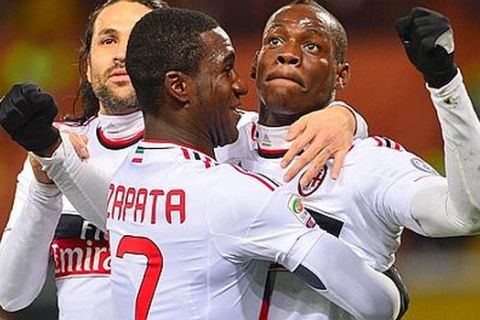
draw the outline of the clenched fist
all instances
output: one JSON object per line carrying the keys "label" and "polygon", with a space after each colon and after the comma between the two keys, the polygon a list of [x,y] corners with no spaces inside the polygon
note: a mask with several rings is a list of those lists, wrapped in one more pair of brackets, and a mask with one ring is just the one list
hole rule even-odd
{"label": "clenched fist", "polygon": [[410,14],[397,20],[395,26],[398,34],[403,43],[409,59],[422,74],[430,87],[439,88],[447,84],[454,78],[457,73],[457,69],[453,59],[454,47],[453,31],[447,18],[439,13],[425,8],[417,7],[412,9]]}
{"label": "clenched fist", "polygon": [[57,106],[52,96],[42,90],[38,85],[31,83],[15,84],[0,102],[0,123],[10,136],[15,141],[28,151],[36,152],[48,149],[54,145],[59,141],[59,131],[51,125],[58,111]]}

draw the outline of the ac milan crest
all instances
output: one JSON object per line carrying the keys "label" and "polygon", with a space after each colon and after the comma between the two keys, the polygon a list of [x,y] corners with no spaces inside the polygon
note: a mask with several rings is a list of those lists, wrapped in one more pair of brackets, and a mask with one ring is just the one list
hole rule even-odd
{"label": "ac milan crest", "polygon": [[[324,166],[318,174],[304,187],[301,186],[300,182],[298,184],[298,192],[302,197],[306,197],[309,196],[315,192],[320,186],[323,182],[326,176],[327,172],[327,167],[325,164]],[[302,176],[306,173],[303,173],[302,175]]]}

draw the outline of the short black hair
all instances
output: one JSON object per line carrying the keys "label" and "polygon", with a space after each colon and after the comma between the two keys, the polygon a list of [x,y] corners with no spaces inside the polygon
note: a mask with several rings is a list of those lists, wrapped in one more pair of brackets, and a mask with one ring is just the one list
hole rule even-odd
{"label": "short black hair", "polygon": [[143,5],[153,10],[164,7],[168,7],[168,5],[165,1],[159,0],[107,0],[96,7],[89,16],[88,20],[81,44],[79,55],[79,63],[80,83],[76,98],[74,102],[74,110],[75,108],[75,104],[79,101],[82,108],[82,115],[78,119],[70,119],[82,123],[98,113],[99,109],[99,102],[93,91],[92,87],[88,80],[86,75],[87,71],[88,61],[90,54],[95,22],[100,13],[107,7],[122,1],[136,3]]}
{"label": "short black hair", "polygon": [[286,6],[299,5],[306,5],[315,8],[324,14],[329,18],[324,22],[327,22],[327,26],[333,37],[335,44],[335,58],[338,63],[344,63],[345,61],[348,48],[348,39],[347,34],[343,26],[337,18],[330,12],[322,6],[315,0],[296,0],[291,2]]}
{"label": "short black hair", "polygon": [[128,42],[126,58],[126,68],[136,92],[139,105],[145,114],[156,115],[158,106],[163,102],[165,97],[164,84],[166,73],[170,71],[179,71],[192,76],[198,74],[201,60],[205,57],[206,47],[201,37],[202,33],[214,29],[219,26],[218,22],[206,14],[193,10],[174,8],[160,8],[149,13],[139,20],[133,29]]}

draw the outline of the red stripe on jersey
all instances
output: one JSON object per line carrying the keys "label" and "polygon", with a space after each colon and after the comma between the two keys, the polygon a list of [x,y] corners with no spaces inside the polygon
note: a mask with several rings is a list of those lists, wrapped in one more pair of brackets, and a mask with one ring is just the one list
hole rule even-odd
{"label": "red stripe on jersey", "polygon": [[262,177],[257,175],[254,173],[246,171],[242,168],[236,165],[232,164],[230,164],[234,169],[238,171],[238,172],[256,179],[272,191],[276,190],[274,189],[276,188],[269,183],[271,182],[269,182]]}
{"label": "red stripe on jersey", "polygon": [[143,159],[141,158],[133,158],[132,161],[132,163],[142,163],[143,161]]}
{"label": "red stripe on jersey", "polygon": [[206,157],[204,161],[204,163],[206,168],[210,168],[211,167],[212,159],[211,159],[207,157]]}
{"label": "red stripe on jersey", "polygon": [[185,158],[185,159],[190,160],[191,158],[189,153],[187,149],[183,148],[181,148],[183,154]]}
{"label": "red stripe on jersey", "polygon": [[383,146],[384,143],[383,142],[379,137],[375,136],[373,136],[373,138],[377,143],[378,146]]}
{"label": "red stripe on jersey", "polygon": [[391,139],[385,137],[373,136],[372,138],[377,142],[377,146],[381,147],[385,147],[396,150],[401,151],[405,150],[404,149],[399,143]]}
{"label": "red stripe on jersey", "polygon": [[96,132],[100,143],[104,146],[108,148],[112,148],[116,149],[125,148],[130,146],[142,139],[144,135],[144,130],[142,130],[137,133],[133,136],[129,138],[125,138],[111,139],[105,136],[101,127],[99,127]]}
{"label": "red stripe on jersey", "polygon": [[263,157],[278,158],[283,157],[286,153],[289,150],[287,149],[262,149],[260,145],[258,143],[258,154]]}
{"label": "red stripe on jersey", "polygon": [[267,276],[266,282],[265,284],[263,298],[259,316],[259,320],[267,320],[270,307],[271,298],[273,293],[276,277],[276,272],[274,271],[268,271]]}

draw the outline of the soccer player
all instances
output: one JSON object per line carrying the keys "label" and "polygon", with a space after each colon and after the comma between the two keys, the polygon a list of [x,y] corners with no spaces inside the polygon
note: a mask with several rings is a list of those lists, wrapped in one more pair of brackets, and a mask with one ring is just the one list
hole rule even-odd
{"label": "soccer player", "polygon": [[[16,311],[28,306],[39,293],[45,281],[49,257],[54,261],[60,319],[110,319],[112,315],[109,281],[110,267],[110,252],[104,230],[104,220],[98,220],[95,215],[89,215],[89,220],[83,219],[72,205],[58,190],[54,185],[47,185],[51,181],[40,176],[40,183],[35,181],[30,164],[26,163],[24,170],[19,175],[15,199],[10,218],[0,244],[0,306],[9,311]],[[88,23],[80,55],[81,77],[80,96],[83,102],[84,114],[78,122],[60,125],[62,130],[83,134],[88,137],[88,146],[91,156],[90,163],[110,173],[116,169],[143,134],[143,119],[138,107],[133,88],[124,67],[126,44],[131,30],[138,19],[151,10],[166,5],[160,0],[112,0],[105,3],[92,13]],[[6,97],[4,103],[11,100],[21,104],[35,104],[25,96],[37,89],[33,85],[16,86]],[[51,129],[42,137],[34,128],[29,137],[29,142],[41,150],[57,138],[57,130]],[[343,107],[332,107],[329,115],[349,124],[347,135],[354,131],[353,118]],[[333,142],[343,146],[334,150],[338,158],[348,149],[348,142],[331,130],[320,134],[327,140],[334,136]],[[362,119],[358,117],[359,135],[363,134],[365,126]],[[330,153],[321,152],[321,158],[315,158],[314,162],[322,161]],[[322,121],[321,113],[316,115],[313,124]],[[308,126],[304,132],[312,132],[312,127]],[[317,142],[315,148],[322,149]]]}
{"label": "soccer player", "polygon": [[[336,181],[330,178],[331,163],[327,163],[323,171],[310,184],[302,185],[298,178],[286,185],[301,195],[306,209],[322,228],[343,240],[372,267],[379,271],[391,273],[403,229],[407,228],[426,237],[444,237],[477,234],[480,229],[480,125],[462,81],[462,77],[453,60],[454,45],[451,26],[442,14],[422,8],[414,8],[410,15],[398,20],[396,26],[411,62],[423,74],[440,122],[445,146],[446,178],[439,176],[431,166],[389,138],[375,137],[357,141],[347,156],[341,177]],[[346,61],[347,36],[340,22],[330,13],[314,1],[299,0],[282,7],[269,18],[264,31],[262,46],[252,68],[261,102],[261,107],[258,121],[246,125],[240,132],[256,131],[255,135],[243,136],[244,146],[239,142],[236,149],[229,148],[224,154],[218,153],[218,160],[240,161],[245,168],[265,174],[280,182],[283,174],[278,165],[290,144],[282,137],[290,124],[303,114],[315,110],[335,98],[335,93],[347,84],[350,67]],[[270,298],[270,309],[266,303],[263,316],[274,319],[349,319],[347,313],[314,292],[290,274],[277,268],[269,276],[265,296]]]}
{"label": "soccer player", "polygon": [[[96,224],[81,218],[73,207],[54,185],[40,184],[34,179],[30,165],[26,163],[24,170],[20,173],[12,211],[0,245],[0,306],[7,311],[17,311],[29,305],[39,293],[46,278],[48,262],[51,257],[54,263],[60,319],[113,319],[109,274],[110,270],[109,246],[104,232],[97,228]],[[107,169],[114,170],[123,160],[135,143],[143,137],[143,119],[137,105],[134,90],[125,71],[125,51],[130,32],[136,22],[146,13],[166,3],[156,0],[132,1],[107,1],[92,13],[86,28],[80,59],[82,81],[80,95],[84,103],[85,114],[79,123],[61,124],[61,129],[86,135],[89,140],[88,146],[92,156],[90,161]],[[48,144],[57,138],[55,129],[45,136],[31,135],[30,139]]]}
{"label": "soccer player", "polygon": [[[399,295],[393,281],[368,267],[339,240],[316,227],[303,208],[296,195],[285,189],[277,189],[269,180],[233,165],[218,165],[214,159],[214,147],[234,142],[237,137],[235,110],[245,89],[234,67],[235,55],[229,38],[213,19],[198,12],[176,9],[158,9],[144,16],[132,31],[127,53],[127,67],[145,118],[145,138],[119,168],[108,190],[108,226],[112,251],[112,279],[116,316],[121,319],[172,318],[251,319],[259,316],[261,293],[266,271],[265,264],[256,259],[280,262],[321,293],[361,319],[393,319],[398,312]],[[36,123],[44,112],[55,105],[42,106],[37,114],[26,120],[29,125]]]}

